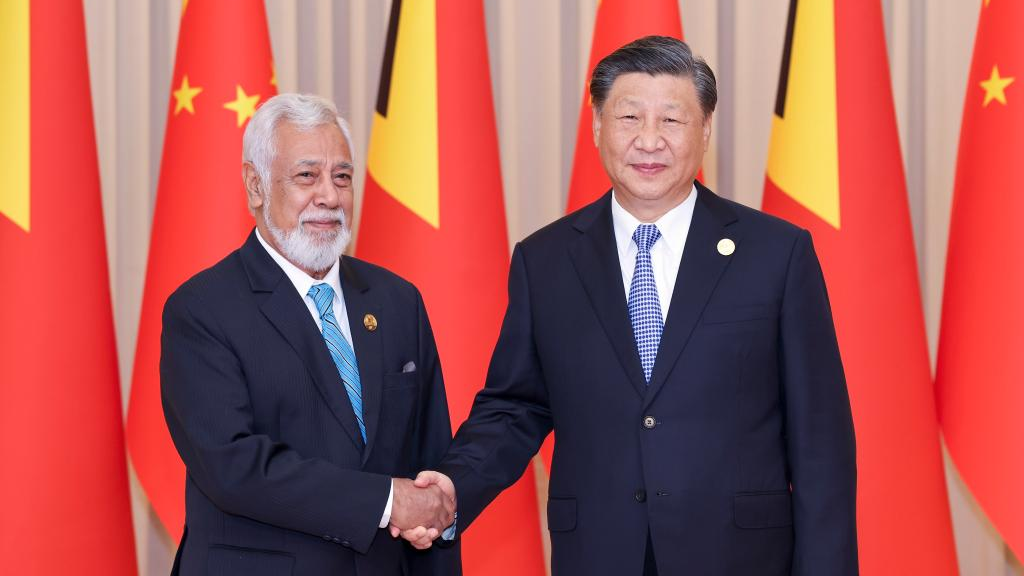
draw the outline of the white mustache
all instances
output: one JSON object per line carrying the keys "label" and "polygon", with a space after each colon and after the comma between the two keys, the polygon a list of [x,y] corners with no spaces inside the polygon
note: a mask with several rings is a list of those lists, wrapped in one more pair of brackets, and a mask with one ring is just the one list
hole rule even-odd
{"label": "white mustache", "polygon": [[334,210],[316,209],[308,209],[300,214],[299,219],[300,224],[312,221],[322,222],[327,221],[334,221],[339,222],[342,226],[346,225],[344,210],[338,209]]}

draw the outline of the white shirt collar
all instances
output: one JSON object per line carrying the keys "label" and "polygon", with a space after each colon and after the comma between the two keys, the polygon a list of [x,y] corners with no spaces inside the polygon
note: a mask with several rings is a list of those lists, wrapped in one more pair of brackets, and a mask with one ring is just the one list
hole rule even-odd
{"label": "white shirt collar", "polygon": [[256,228],[256,236],[260,243],[272,258],[282,269],[299,293],[300,297],[305,298],[313,284],[326,283],[330,285],[334,291],[337,299],[342,297],[340,281],[340,259],[336,261],[322,280],[315,279],[289,261],[268,243]]}
{"label": "white shirt collar", "polygon": [[[654,222],[661,234],[659,242],[663,240],[673,255],[681,256],[687,236],[695,205],[698,192],[694,184],[686,200],[670,210]],[[611,207],[614,233],[617,245],[620,249],[620,256],[631,249],[636,250],[632,237],[640,221],[620,205],[613,189]]]}

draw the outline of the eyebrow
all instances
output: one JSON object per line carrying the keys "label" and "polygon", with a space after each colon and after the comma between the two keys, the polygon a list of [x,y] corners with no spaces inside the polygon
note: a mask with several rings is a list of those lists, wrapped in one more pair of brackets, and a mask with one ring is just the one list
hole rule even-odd
{"label": "eyebrow", "polygon": [[[296,166],[308,166],[315,167],[321,164],[320,160],[310,159],[302,159],[296,162]],[[350,162],[339,162],[334,164],[332,168],[346,170],[354,170],[354,165]]]}

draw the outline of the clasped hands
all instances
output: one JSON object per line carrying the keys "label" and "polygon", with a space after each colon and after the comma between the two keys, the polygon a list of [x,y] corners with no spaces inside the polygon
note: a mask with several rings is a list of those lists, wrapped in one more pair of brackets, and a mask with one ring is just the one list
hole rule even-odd
{"label": "clasped hands", "polygon": [[423,471],[413,480],[402,478],[393,478],[394,491],[389,528],[392,537],[400,536],[408,541],[417,549],[429,549],[434,541],[455,521],[456,497],[454,484],[447,476],[439,472]]}

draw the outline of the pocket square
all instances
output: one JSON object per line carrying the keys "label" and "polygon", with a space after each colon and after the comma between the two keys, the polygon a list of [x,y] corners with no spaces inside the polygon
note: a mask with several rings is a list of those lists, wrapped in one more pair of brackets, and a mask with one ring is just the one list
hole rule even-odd
{"label": "pocket square", "polygon": [[409,361],[404,364],[402,368],[402,373],[408,373],[416,371],[416,367],[415,362]]}

